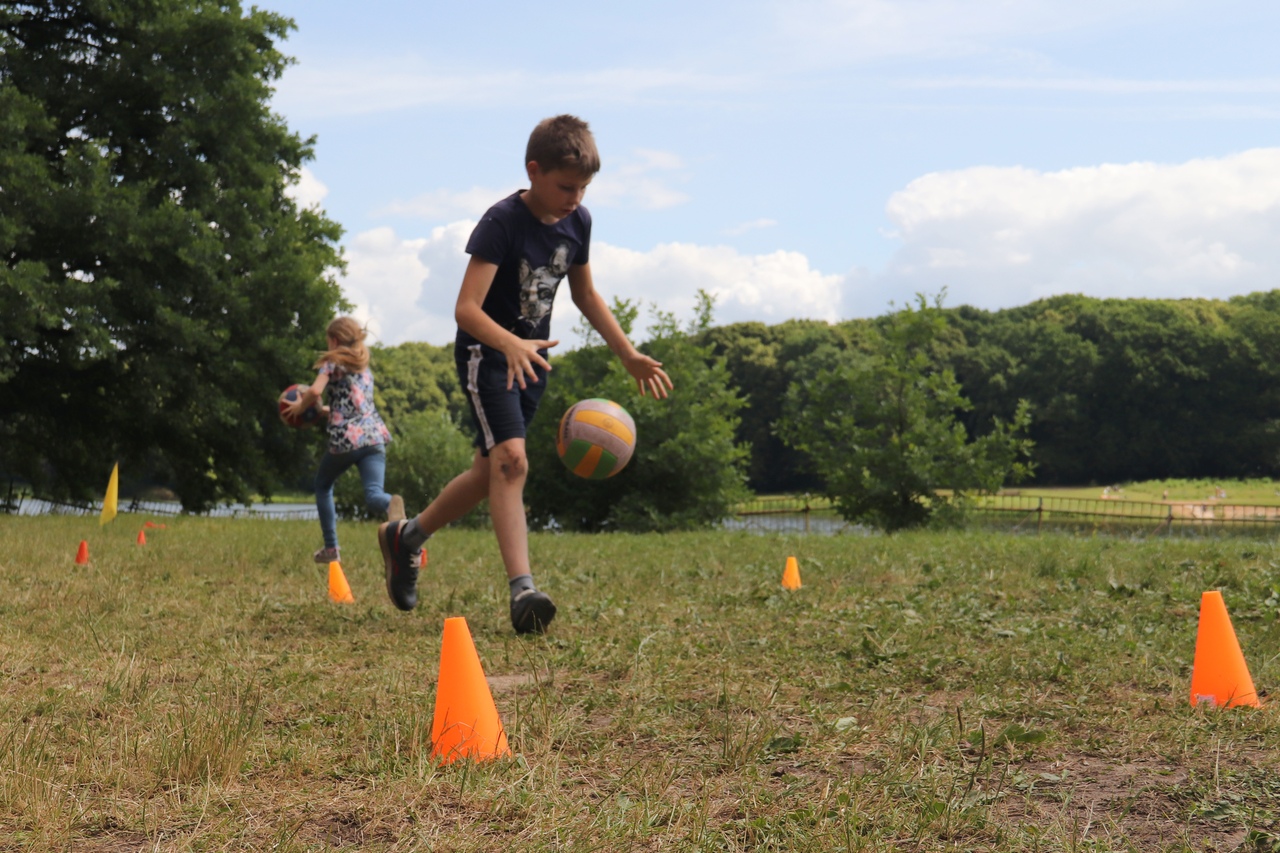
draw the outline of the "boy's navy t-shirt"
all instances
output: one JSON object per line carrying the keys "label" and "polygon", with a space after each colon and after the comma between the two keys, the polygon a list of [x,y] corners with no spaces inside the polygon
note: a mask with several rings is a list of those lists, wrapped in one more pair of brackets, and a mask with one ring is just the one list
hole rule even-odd
{"label": "boy's navy t-shirt", "polygon": [[[505,329],[524,339],[549,339],[552,305],[558,286],[571,265],[588,263],[591,221],[588,209],[580,206],[571,214],[550,226],[538,220],[517,192],[492,206],[484,215],[473,231],[465,250],[468,254],[499,266],[482,306],[485,313]],[[459,328],[456,342],[468,346],[478,343],[471,335]]]}

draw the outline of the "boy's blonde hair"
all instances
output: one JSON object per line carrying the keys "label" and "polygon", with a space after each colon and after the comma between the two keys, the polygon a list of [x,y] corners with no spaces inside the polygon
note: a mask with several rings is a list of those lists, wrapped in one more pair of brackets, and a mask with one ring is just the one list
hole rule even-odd
{"label": "boy's blonde hair", "polygon": [[362,371],[369,365],[370,353],[365,343],[366,331],[354,318],[347,316],[335,318],[328,326],[326,332],[327,336],[337,343],[337,347],[324,352],[312,366],[317,369],[327,362],[336,364],[352,372]]}
{"label": "boy's blonde hair", "polygon": [[562,169],[576,171],[587,177],[593,176],[601,169],[600,159],[593,136],[586,122],[572,115],[565,114],[542,120],[531,133],[526,150],[525,163],[536,162],[543,171]]}

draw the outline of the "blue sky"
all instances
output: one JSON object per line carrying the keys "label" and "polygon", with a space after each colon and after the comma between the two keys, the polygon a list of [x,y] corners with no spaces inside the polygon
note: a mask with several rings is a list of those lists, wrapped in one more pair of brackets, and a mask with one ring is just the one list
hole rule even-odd
{"label": "blue sky", "polygon": [[[1221,297],[1280,286],[1280,65],[1274,45],[1280,6],[1258,2],[874,0],[628,4],[565,2],[546,7],[500,2],[458,4],[268,0],[264,6],[294,19],[298,28],[282,48],[298,60],[279,84],[274,106],[298,133],[318,136],[316,155],[296,192],[345,226],[346,292],[385,343],[452,340],[452,312],[470,228],[488,205],[523,184],[522,154],[529,130],[544,116],[570,111],[591,122],[605,164],[585,199],[594,220],[592,264],[599,289],[688,317],[698,287],[716,294],[718,322],[811,317],[830,320],[879,314],[919,292],[948,291],[947,302],[995,309],[1066,291],[1106,296]],[[569,344],[576,316],[566,290],[557,301],[554,332]]]}

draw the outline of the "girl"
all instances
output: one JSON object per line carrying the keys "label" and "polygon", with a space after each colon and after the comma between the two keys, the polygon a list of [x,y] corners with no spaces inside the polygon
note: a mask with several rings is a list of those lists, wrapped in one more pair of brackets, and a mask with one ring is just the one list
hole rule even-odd
{"label": "girl", "polygon": [[291,414],[298,414],[319,401],[326,388],[330,391],[330,406],[320,410],[327,415],[328,448],[319,465],[315,482],[316,502],[325,546],[314,553],[315,562],[323,564],[340,560],[333,491],[337,478],[351,466],[357,466],[365,492],[366,505],[372,511],[386,514],[387,520],[402,520],[405,516],[403,500],[400,495],[388,495],[384,489],[385,467],[385,445],[392,440],[388,430],[376,410],[373,397],[373,378],[369,366],[369,351],[365,344],[366,331],[352,318],[344,316],[333,320],[327,328],[328,351],[322,354],[313,366],[319,371],[315,382],[288,407]]}

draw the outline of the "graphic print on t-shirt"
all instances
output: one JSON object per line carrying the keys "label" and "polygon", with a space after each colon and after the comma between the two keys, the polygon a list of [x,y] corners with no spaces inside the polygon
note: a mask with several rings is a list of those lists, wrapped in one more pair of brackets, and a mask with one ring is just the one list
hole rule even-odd
{"label": "graphic print on t-shirt", "polygon": [[527,259],[522,258],[519,263],[520,301],[521,318],[530,330],[536,329],[541,320],[550,313],[558,285],[569,268],[570,247],[567,242],[560,242],[551,254],[547,265],[533,268]]}

